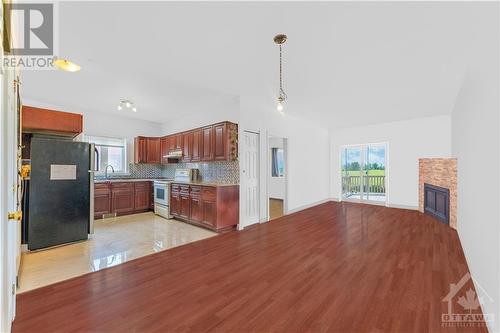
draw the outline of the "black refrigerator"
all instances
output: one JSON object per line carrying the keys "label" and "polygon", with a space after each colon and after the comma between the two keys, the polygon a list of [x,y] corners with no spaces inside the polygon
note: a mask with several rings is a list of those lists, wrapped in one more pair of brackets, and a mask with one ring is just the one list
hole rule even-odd
{"label": "black refrigerator", "polygon": [[27,241],[29,250],[36,250],[87,239],[89,234],[93,232],[93,187],[94,149],[93,145],[88,143],[39,137],[33,137],[31,141],[31,169],[29,187],[29,218],[27,222]]}

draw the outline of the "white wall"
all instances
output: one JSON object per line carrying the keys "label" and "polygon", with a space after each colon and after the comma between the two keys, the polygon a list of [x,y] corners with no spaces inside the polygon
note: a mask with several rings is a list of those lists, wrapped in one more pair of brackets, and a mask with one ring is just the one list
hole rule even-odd
{"label": "white wall", "polygon": [[331,161],[332,169],[331,196],[336,199],[341,198],[340,158],[340,146],[345,145],[384,142],[388,143],[386,172],[388,184],[387,204],[390,206],[414,208],[418,208],[418,158],[451,157],[451,116],[436,116],[438,117],[421,118],[409,120],[351,128],[331,130]]}
{"label": "white wall", "polygon": [[285,197],[285,177],[271,177],[272,163],[272,154],[271,152],[272,148],[283,148],[283,138],[273,137],[269,137],[269,143],[268,147],[269,154],[268,158],[269,164],[268,168],[269,172],[269,190],[268,194],[270,198],[281,199],[283,200]]}
{"label": "white wall", "polygon": [[223,121],[230,121],[238,124],[239,116],[239,98],[236,97],[231,99],[223,100],[216,106],[208,108],[204,107],[201,107],[201,112],[199,112],[195,115],[183,116],[177,118],[171,121],[163,123],[161,131],[162,135],[166,135],[176,133],[211,124]]}
{"label": "white wall", "polygon": [[[239,130],[251,130],[260,132],[261,136],[260,145],[260,198],[260,221],[267,221],[267,186],[266,181],[269,154],[266,137],[273,136],[287,138],[287,179],[288,185],[287,210],[291,212],[329,199],[329,182],[330,168],[329,135],[327,129],[304,118],[293,117],[286,108],[284,115],[277,113],[272,100],[265,104],[257,104],[250,100],[242,100]],[[244,194],[240,191],[240,203],[244,205]],[[240,212],[244,211],[244,207],[240,205]],[[242,218],[240,221],[244,227],[244,222]],[[292,107],[287,104],[287,108]]]}
{"label": "white wall", "polygon": [[83,114],[83,128],[86,135],[111,137],[122,138],[127,138],[127,143],[128,161],[133,164],[134,156],[134,138],[137,136],[157,136],[161,135],[161,124],[137,119],[129,118],[122,116],[105,113],[101,113],[97,111],[78,110],[73,107],[68,107],[46,103],[28,99],[23,99],[23,104],[26,105],[51,109],[61,111]]}
{"label": "white wall", "polygon": [[499,34],[498,29],[499,15],[497,10],[483,16],[475,29],[476,36],[475,44],[469,47],[472,53],[471,60],[466,73],[452,113],[452,155],[458,159],[458,232],[470,271],[476,282],[480,284],[493,299],[494,303],[487,301],[482,305],[483,313],[495,314],[495,323],[490,325],[490,332],[500,332],[500,196],[499,192],[500,180],[499,176],[500,170],[499,156],[500,152],[499,121]]}

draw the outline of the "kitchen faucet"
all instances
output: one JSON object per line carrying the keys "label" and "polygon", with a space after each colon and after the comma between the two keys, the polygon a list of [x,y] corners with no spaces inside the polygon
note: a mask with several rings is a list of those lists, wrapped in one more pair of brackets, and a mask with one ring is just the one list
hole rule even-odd
{"label": "kitchen faucet", "polygon": [[105,178],[108,178],[108,167],[112,167],[111,168],[113,174],[115,172],[113,166],[109,164],[107,166],[106,164],[105,171]]}

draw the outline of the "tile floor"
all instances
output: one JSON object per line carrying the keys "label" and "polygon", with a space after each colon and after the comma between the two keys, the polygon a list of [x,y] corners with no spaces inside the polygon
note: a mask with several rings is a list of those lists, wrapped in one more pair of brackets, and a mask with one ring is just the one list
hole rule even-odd
{"label": "tile floor", "polygon": [[100,220],[96,220],[94,237],[89,240],[41,251],[23,253],[20,268],[18,294],[23,292],[77,276],[109,267],[140,257],[181,245],[217,235],[216,233],[180,221],[164,219],[150,212]]}

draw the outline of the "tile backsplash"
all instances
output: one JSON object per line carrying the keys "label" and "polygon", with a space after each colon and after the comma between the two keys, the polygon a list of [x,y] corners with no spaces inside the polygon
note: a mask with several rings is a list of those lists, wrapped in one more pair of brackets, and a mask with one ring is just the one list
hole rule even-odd
{"label": "tile backsplash", "polygon": [[[175,170],[179,168],[194,168],[199,169],[199,176],[201,181],[206,181],[210,182],[214,181],[224,183],[239,184],[239,161],[219,161],[217,162],[180,163],[167,165],[153,164],[129,164],[129,175],[114,175],[113,173],[109,173],[109,178],[174,178]],[[95,177],[97,179],[101,179],[105,177],[100,175]]]}
{"label": "tile backsplash", "polygon": [[209,182],[214,181],[224,183],[239,184],[239,161],[219,161],[217,162],[206,162],[184,163],[172,164],[163,166],[163,177],[168,178],[174,178],[176,168],[191,168],[199,170],[199,176],[201,181],[207,181]]}

